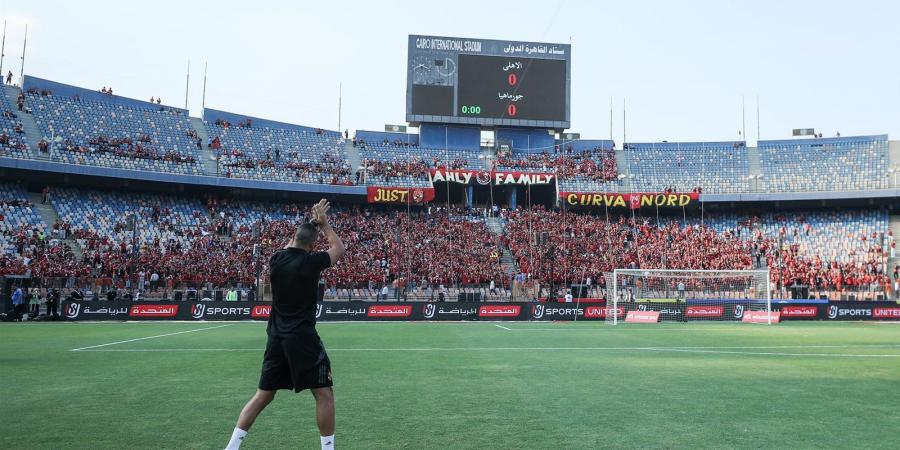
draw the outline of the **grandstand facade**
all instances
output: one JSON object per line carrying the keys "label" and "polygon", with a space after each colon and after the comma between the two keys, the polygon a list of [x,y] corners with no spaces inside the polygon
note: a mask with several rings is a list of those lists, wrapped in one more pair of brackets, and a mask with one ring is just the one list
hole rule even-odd
{"label": "grandstand facade", "polygon": [[[496,129],[497,145],[482,145],[479,127],[422,123],[418,134],[356,130],[353,134],[210,109],[194,119],[184,110],[26,76],[22,88],[6,85],[0,103],[0,154],[2,209],[0,275],[27,278],[43,286],[84,288],[102,295],[113,289],[168,296],[177,291],[239,286],[251,298],[265,298],[266,256],[282,246],[311,200],[326,196],[339,205],[335,223],[348,243],[349,257],[326,275],[325,298],[348,299],[421,298],[476,292],[491,301],[556,295],[553,287],[588,284],[594,296],[605,296],[604,273],[617,268],[770,269],[779,296],[808,295],[837,299],[875,300],[896,295],[895,231],[900,232],[898,215],[900,146],[885,135],[762,141],[749,148],[745,142],[617,143],[611,140],[560,140],[542,130]],[[153,273],[161,280],[149,286]]]}

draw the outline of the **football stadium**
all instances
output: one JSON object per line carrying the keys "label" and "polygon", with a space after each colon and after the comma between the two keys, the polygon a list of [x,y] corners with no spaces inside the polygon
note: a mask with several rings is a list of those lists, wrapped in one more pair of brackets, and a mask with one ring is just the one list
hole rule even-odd
{"label": "football stadium", "polygon": [[304,4],[44,2],[3,3],[0,112],[0,447],[14,449],[285,449],[898,448],[900,436],[900,261],[895,236],[900,235],[900,65],[895,57],[897,5],[886,2],[794,4],[771,2],[525,2],[520,5],[463,1],[452,5],[350,2]]}

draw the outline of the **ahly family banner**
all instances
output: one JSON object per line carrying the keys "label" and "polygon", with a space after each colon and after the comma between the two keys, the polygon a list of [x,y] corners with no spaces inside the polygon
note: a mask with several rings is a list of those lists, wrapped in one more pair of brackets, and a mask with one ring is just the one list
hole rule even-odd
{"label": "ahly family banner", "polygon": [[696,193],[595,193],[573,192],[560,192],[560,199],[569,206],[576,207],[598,207],[639,209],[643,207],[654,207],[665,208],[694,206],[698,203],[700,194]]}
{"label": "ahly family banner", "polygon": [[430,172],[430,180],[433,184],[438,183],[444,183],[448,182],[462,184],[468,184],[477,183],[483,185],[511,185],[515,184],[520,185],[548,185],[555,181],[555,174],[549,173],[516,172],[498,171],[447,170],[443,169],[432,169]]}

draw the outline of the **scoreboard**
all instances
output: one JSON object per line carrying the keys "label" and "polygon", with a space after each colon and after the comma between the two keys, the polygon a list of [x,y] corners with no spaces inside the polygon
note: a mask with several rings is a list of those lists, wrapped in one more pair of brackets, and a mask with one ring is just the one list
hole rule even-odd
{"label": "scoreboard", "polygon": [[470,39],[409,35],[407,78],[407,121],[413,123],[429,122],[494,126],[516,126],[567,129],[570,125],[570,45],[558,44]]}

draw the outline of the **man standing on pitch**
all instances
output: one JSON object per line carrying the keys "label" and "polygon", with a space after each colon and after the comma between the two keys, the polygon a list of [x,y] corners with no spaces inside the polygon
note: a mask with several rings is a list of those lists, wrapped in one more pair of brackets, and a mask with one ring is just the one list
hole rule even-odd
{"label": "man standing on pitch", "polygon": [[[345,253],[344,245],[328,222],[329,203],[323,199],[312,207],[312,222],[300,226],[289,244],[270,258],[270,280],[272,288],[272,308],[267,328],[268,340],[264,356],[258,390],[242,410],[226,450],[237,450],[256,418],[273,399],[278,389],[293,389],[296,393],[309,388],[316,400],[316,418],[321,437],[321,449],[333,450],[335,421],[330,360],[315,329],[318,281],[321,271],[335,264]],[[311,252],[320,229],[325,234],[329,245],[327,252]]]}

